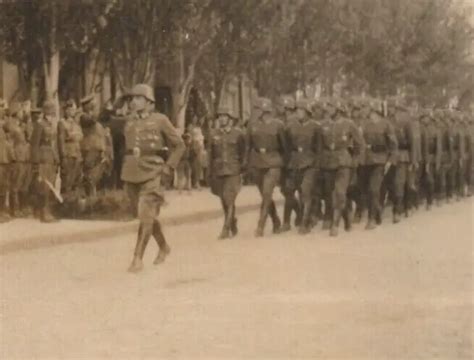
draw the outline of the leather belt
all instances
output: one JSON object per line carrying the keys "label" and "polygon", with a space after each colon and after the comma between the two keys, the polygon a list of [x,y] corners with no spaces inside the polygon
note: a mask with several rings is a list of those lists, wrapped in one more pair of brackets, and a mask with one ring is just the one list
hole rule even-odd
{"label": "leather belt", "polygon": [[253,148],[254,151],[258,153],[263,154],[267,153],[276,152],[276,150],[269,149],[265,148],[261,147],[263,148]]}
{"label": "leather belt", "polygon": [[372,145],[368,144],[367,147],[369,149],[373,152],[375,153],[379,153],[387,151],[387,147],[384,145]]}
{"label": "leather belt", "polygon": [[134,148],[139,150],[130,149],[127,149],[126,151],[126,155],[137,155],[138,153],[138,156],[159,156],[164,158],[166,156],[167,152],[167,150],[166,149],[158,150],[144,150],[137,148]]}

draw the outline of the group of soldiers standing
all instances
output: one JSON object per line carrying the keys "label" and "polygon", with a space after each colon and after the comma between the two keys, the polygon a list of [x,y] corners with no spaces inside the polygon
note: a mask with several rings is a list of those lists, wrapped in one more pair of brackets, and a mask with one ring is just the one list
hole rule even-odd
{"label": "group of soldiers standing", "polygon": [[[275,106],[269,99],[259,98],[255,101],[253,119],[243,128],[236,126],[237,120],[227,108],[219,109],[215,128],[210,135],[209,150],[212,192],[221,198],[225,219],[220,239],[237,235],[237,221],[235,215],[235,200],[239,191],[241,174],[248,172],[252,177],[262,197],[259,219],[255,233],[257,237],[263,236],[267,217],[271,219],[274,233],[290,231],[293,212],[299,233],[306,234],[321,220],[331,236],[337,236],[341,218],[346,231],[350,231],[353,223],[359,223],[367,213],[366,229],[373,229],[382,223],[382,214],[386,204],[391,204],[394,224],[400,222],[404,216],[408,217],[425,199],[427,210],[434,204],[472,194],[474,165],[473,161],[474,121],[472,114],[451,109],[419,109],[406,106],[396,98],[383,101],[366,97],[358,97],[347,100],[337,98],[299,99],[283,96]],[[272,197],[274,190],[279,184],[285,199],[282,223]]]}
{"label": "group of soldiers standing", "polygon": [[56,200],[75,203],[86,196],[94,196],[99,182],[110,169],[112,156],[110,132],[99,123],[96,116],[94,96],[90,95],[81,100],[81,109],[78,109],[74,101],[69,99],[64,105],[62,118],[58,118],[55,102],[46,101],[41,108],[31,108],[28,102],[8,104],[0,98],[0,222],[7,222],[12,218],[28,216],[32,213],[43,222],[57,221],[52,211],[52,205]]}

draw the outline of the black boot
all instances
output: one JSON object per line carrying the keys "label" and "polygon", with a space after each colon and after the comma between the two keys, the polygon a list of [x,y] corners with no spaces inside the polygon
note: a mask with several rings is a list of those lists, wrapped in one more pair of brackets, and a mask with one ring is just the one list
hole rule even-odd
{"label": "black boot", "polygon": [[58,222],[58,219],[52,214],[51,209],[50,200],[50,196],[48,193],[44,198],[41,210],[40,217],[40,221],[44,223],[51,223]]}
{"label": "black boot", "polygon": [[340,210],[334,210],[333,220],[330,231],[330,236],[334,237],[338,235],[338,229],[341,216],[341,214]]}
{"label": "black boot", "polygon": [[276,234],[280,233],[281,231],[281,221],[279,217],[278,216],[275,204],[273,200],[272,200],[269,206],[268,214],[270,215],[273,225],[273,233]]}
{"label": "black boot", "polygon": [[342,217],[343,217],[345,231],[349,232],[350,231],[352,230],[352,221],[353,223],[352,217],[352,213],[351,209],[347,208],[346,208],[343,213]]}
{"label": "black boot", "polygon": [[158,220],[155,220],[153,224],[153,236],[155,239],[159,248],[158,254],[157,255],[153,263],[155,265],[157,265],[163,263],[168,255],[170,254],[171,250],[171,249],[166,240],[162,231],[161,225]]}
{"label": "black boot", "polygon": [[17,218],[21,217],[20,211],[19,207],[20,208],[19,196],[18,192],[10,192],[10,213],[13,218]]}

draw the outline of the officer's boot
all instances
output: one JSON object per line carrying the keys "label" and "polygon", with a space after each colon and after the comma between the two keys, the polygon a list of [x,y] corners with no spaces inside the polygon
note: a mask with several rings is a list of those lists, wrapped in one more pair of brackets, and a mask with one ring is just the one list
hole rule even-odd
{"label": "officer's boot", "polygon": [[338,208],[337,210],[335,209],[333,213],[333,219],[330,231],[330,236],[334,237],[338,235],[338,229],[341,216],[341,212]]}
{"label": "officer's boot", "polygon": [[352,230],[353,216],[352,210],[350,208],[346,207],[342,214],[342,216],[344,223],[344,230],[348,232]]}
{"label": "officer's boot", "polygon": [[374,211],[371,206],[368,212],[368,221],[365,228],[367,230],[372,230],[376,228],[376,224],[374,218]]}
{"label": "officer's boot", "polygon": [[402,200],[400,197],[396,197],[395,202],[393,209],[393,223],[395,224],[400,222],[401,221],[400,212],[401,214],[402,204]]}
{"label": "officer's boot", "polygon": [[50,197],[49,193],[44,196],[42,207],[41,210],[41,214],[40,221],[44,223],[53,223],[58,221],[53,215],[51,211]]}
{"label": "officer's boot", "polygon": [[132,262],[128,269],[128,272],[135,273],[140,272],[143,268],[143,258],[146,247],[148,242],[151,235],[151,229],[152,225],[148,224],[141,223],[139,228],[136,245]]}
{"label": "officer's boot", "polygon": [[288,196],[285,200],[284,208],[283,221],[283,226],[282,224],[281,232],[286,232],[291,230],[291,223],[290,225],[291,218],[291,214],[293,207],[293,203],[292,205],[291,200]]}
{"label": "officer's boot", "polygon": [[310,222],[311,202],[305,202],[303,206],[303,214],[301,224],[300,224],[298,232],[303,235],[309,233],[311,229],[310,226]]}
{"label": "officer's boot", "polygon": [[353,223],[355,224],[359,224],[361,222],[362,218],[362,209],[360,207],[356,207],[355,213],[354,214]]}
{"label": "officer's boot", "polygon": [[19,192],[20,207],[22,212],[25,217],[28,217],[32,215],[32,210],[31,205],[29,201],[28,194],[25,192],[21,192],[20,194]]}
{"label": "officer's boot", "polygon": [[275,234],[279,234],[281,231],[281,221],[278,215],[274,201],[272,200],[268,208],[268,214],[270,215],[273,225],[273,233]]}
{"label": "officer's boot", "polygon": [[265,225],[268,215],[269,209],[268,211],[268,206],[265,201],[264,201],[261,206],[259,219],[256,231],[255,232],[255,236],[257,237],[261,237],[264,235],[264,231]]}
{"label": "officer's boot", "polygon": [[231,230],[232,236],[236,236],[238,233],[238,223],[237,219],[234,214],[233,220],[232,218]]}
{"label": "officer's boot", "polygon": [[21,217],[20,211],[19,207],[20,207],[19,199],[19,195],[18,192],[10,192],[10,213],[13,218],[17,218]]}
{"label": "officer's boot", "polygon": [[237,235],[238,231],[237,224],[237,220],[235,216],[235,204],[231,204],[230,206],[229,204],[229,213],[227,217],[227,225],[230,231],[230,235],[233,236]]}
{"label": "officer's boot", "polygon": [[222,240],[228,238],[230,235],[230,229],[228,225],[228,219],[229,209],[227,205],[223,199],[221,199],[222,205],[224,212],[224,222],[223,227],[219,236],[218,237],[219,240]]}
{"label": "officer's boot", "polygon": [[6,210],[6,206],[5,202],[6,198],[5,196],[0,196],[0,223],[5,223],[11,220],[11,218],[9,214]]}
{"label": "officer's boot", "polygon": [[293,210],[295,213],[296,214],[295,219],[295,226],[300,226],[303,220],[303,212],[302,205],[301,207],[299,203],[295,198],[295,200],[293,204]]}
{"label": "officer's boot", "polygon": [[331,212],[329,208],[327,206],[325,210],[323,225],[322,228],[324,230],[329,230],[331,227],[332,223]]}
{"label": "officer's boot", "polygon": [[161,225],[158,220],[154,219],[152,233],[158,245],[159,249],[158,253],[153,263],[155,265],[157,265],[163,263],[168,255],[170,254],[171,250],[170,246],[168,244],[162,231]]}

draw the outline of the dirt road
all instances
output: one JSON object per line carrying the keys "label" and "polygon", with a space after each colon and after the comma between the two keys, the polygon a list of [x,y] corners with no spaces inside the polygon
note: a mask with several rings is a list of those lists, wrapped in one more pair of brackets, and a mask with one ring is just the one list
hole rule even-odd
{"label": "dirt road", "polygon": [[388,359],[472,359],[473,352],[473,201],[465,200],[428,211],[421,211],[399,225],[388,223],[371,232],[364,231],[361,224],[350,234],[343,233],[335,240],[319,229],[304,237],[291,233],[254,239],[255,214],[247,214],[239,219],[241,230],[238,237],[227,241],[215,240],[221,225],[220,221],[170,228],[168,234],[173,250],[172,256],[160,267],[151,266],[157,247],[151,242],[146,255],[144,273],[135,276],[126,272],[135,238],[128,236],[105,241],[70,245],[13,253],[1,257],[1,314],[0,359],[27,358],[83,359],[120,358],[239,358]]}

